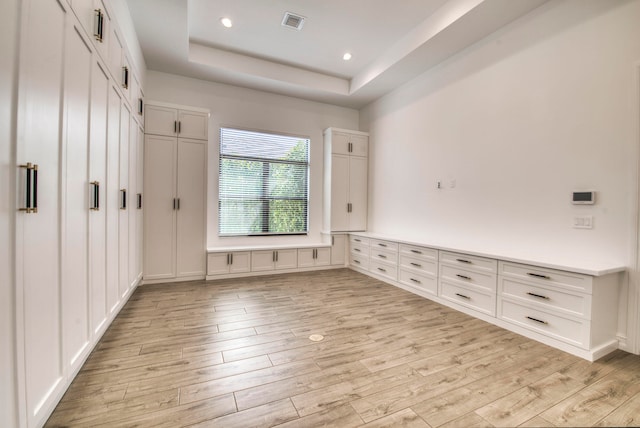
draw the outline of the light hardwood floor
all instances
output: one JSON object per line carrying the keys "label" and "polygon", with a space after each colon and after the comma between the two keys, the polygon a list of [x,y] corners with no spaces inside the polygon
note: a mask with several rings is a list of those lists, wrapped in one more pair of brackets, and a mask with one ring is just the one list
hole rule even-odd
{"label": "light hardwood floor", "polygon": [[[139,287],[97,346],[49,420],[46,426],[170,427],[193,426],[237,427],[346,427],[601,426],[640,425],[640,357],[617,351],[593,364],[355,272],[341,269],[328,271],[203,282],[174,283]],[[325,335],[321,342],[310,341],[311,334]]]}

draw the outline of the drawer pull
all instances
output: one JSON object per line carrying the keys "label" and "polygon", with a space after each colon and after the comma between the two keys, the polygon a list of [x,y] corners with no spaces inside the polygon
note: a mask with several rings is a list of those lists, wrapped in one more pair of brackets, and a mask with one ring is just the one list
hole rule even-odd
{"label": "drawer pull", "polygon": [[353,240],[356,242],[361,242],[361,240],[356,238]]}
{"label": "drawer pull", "polygon": [[540,274],[532,273],[531,273],[530,272],[526,274],[532,277],[549,280],[550,279],[552,279],[548,276]]}
{"label": "drawer pull", "polygon": [[358,248],[354,248],[354,251],[356,252],[360,252],[362,251]]}
{"label": "drawer pull", "polygon": [[409,250],[413,253],[418,254],[423,254],[422,251],[416,250],[414,249]]}
{"label": "drawer pull", "polygon": [[418,280],[413,278],[410,278],[411,281],[415,283],[421,284],[421,281]]}
{"label": "drawer pull", "polygon": [[385,272],[387,272],[386,269],[382,268],[377,268],[379,271],[387,273]]}
{"label": "drawer pull", "polygon": [[535,322],[543,324],[548,325],[548,322],[544,321],[528,316],[526,316],[526,318]]}
{"label": "drawer pull", "polygon": [[387,257],[387,256],[380,254],[378,254],[378,257],[384,259],[388,258]]}
{"label": "drawer pull", "polygon": [[420,268],[422,267],[422,265],[417,263],[411,262],[410,264],[413,266]]}
{"label": "drawer pull", "polygon": [[378,243],[379,246],[383,247],[387,247],[387,245],[383,243]]}
{"label": "drawer pull", "polygon": [[462,294],[456,293],[454,294],[460,297],[465,299],[470,300],[470,297],[467,296]]}
{"label": "drawer pull", "polygon": [[359,264],[360,264],[360,261],[358,260],[353,260],[354,263]]}
{"label": "drawer pull", "polygon": [[529,292],[526,293],[529,295],[538,298],[549,300],[550,298],[546,296],[533,293]]}
{"label": "drawer pull", "polygon": [[456,276],[462,279],[470,281],[472,280],[472,278],[464,275],[458,274],[456,274]]}
{"label": "drawer pull", "polygon": [[468,260],[458,258],[455,260],[461,263],[470,264],[472,264],[472,262]]}

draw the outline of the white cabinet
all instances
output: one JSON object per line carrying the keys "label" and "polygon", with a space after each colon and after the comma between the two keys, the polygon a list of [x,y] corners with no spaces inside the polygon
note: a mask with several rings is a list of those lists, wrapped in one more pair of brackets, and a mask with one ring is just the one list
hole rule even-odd
{"label": "white cabinet", "polygon": [[247,251],[241,251],[237,252],[208,253],[207,264],[207,275],[219,275],[250,272],[251,268],[251,252]]}
{"label": "white cabinet", "polygon": [[81,0],[73,2],[73,9],[77,17],[87,34],[94,42],[94,44],[102,58],[106,60],[109,53],[108,48],[108,44],[111,27],[111,18],[110,11],[108,11],[104,0]]}
{"label": "white cabinet", "polygon": [[343,234],[331,234],[331,265],[340,266],[345,266],[346,264],[347,239],[347,235]]}
{"label": "white cabinet", "polygon": [[[60,232],[60,160],[61,113],[65,38],[66,3],[51,0],[37,2],[26,0],[21,2],[22,18],[20,37],[19,94],[17,114],[16,159],[19,166],[16,190],[19,210],[16,214],[16,286],[15,295],[20,297],[16,306],[16,329],[18,372],[18,394],[22,403],[27,426],[42,426],[65,387],[65,369],[63,358],[60,267],[59,263],[61,243]],[[37,165],[37,199],[33,195],[35,170],[27,167]],[[42,38],[43,28],[47,28],[47,36]]]}
{"label": "white cabinet", "polygon": [[209,116],[208,112],[184,109],[180,109],[164,105],[148,104],[145,108],[145,133],[157,135],[176,136],[183,138],[208,140],[208,120]]}
{"label": "white cabinet", "polygon": [[435,296],[438,294],[438,251],[434,249],[405,244],[400,244],[399,249],[399,274],[398,281],[403,284],[421,293],[425,293]]}
{"label": "white cabinet", "polygon": [[[166,122],[158,119],[159,113],[161,117],[178,117],[178,110],[162,106],[148,105],[145,124],[144,171],[145,206],[144,215],[144,279],[151,280],[205,276],[206,252],[205,248],[206,230],[206,140],[187,139],[174,137],[173,128],[159,128],[157,124]],[[157,135],[147,132],[149,126],[153,132],[165,132],[170,135]]]}
{"label": "white cabinet", "polygon": [[297,249],[286,249],[282,250],[252,251],[251,258],[251,271],[256,272],[286,269],[293,269],[297,268]]}
{"label": "white cabinet", "polygon": [[298,267],[305,268],[303,267],[308,267],[327,266],[331,264],[331,248],[304,248],[302,249],[298,249]]}
{"label": "white cabinet", "polygon": [[368,134],[354,131],[337,130],[329,127],[324,132],[325,175],[324,180],[324,229],[328,231],[366,231],[367,223],[368,139]]}
{"label": "white cabinet", "polygon": [[597,277],[521,264],[500,261],[499,266],[498,317],[512,325],[595,353],[595,359],[617,348],[617,323],[618,287],[613,276]]}
{"label": "white cabinet", "polygon": [[119,204],[118,225],[118,250],[119,260],[118,269],[119,275],[118,284],[119,286],[118,295],[120,299],[126,295],[130,287],[129,278],[129,212],[130,208],[129,173],[129,156],[130,134],[130,111],[126,103],[123,103],[120,111],[121,115],[120,122],[119,159]]}
{"label": "white cabinet", "polygon": [[497,260],[463,254],[440,251],[439,262],[439,296],[457,305],[494,317],[496,313],[497,265]]}

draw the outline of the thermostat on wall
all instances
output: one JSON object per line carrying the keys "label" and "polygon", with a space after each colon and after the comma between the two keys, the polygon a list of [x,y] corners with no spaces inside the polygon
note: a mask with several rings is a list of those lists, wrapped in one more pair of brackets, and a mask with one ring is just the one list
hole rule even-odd
{"label": "thermostat on wall", "polygon": [[573,192],[572,195],[572,204],[594,204],[595,202],[595,191],[583,191],[581,192]]}

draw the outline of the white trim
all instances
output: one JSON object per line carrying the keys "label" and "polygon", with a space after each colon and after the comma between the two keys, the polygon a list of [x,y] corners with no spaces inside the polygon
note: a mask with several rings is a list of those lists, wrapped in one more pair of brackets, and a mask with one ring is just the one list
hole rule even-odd
{"label": "white trim", "polygon": [[626,283],[628,291],[626,300],[627,306],[626,333],[625,350],[640,355],[640,286],[639,282],[640,258],[640,62],[634,63],[634,78],[632,103],[633,121],[633,130],[637,157],[634,174],[634,181],[635,191],[630,193],[634,199],[631,201],[633,209],[633,220],[631,223],[631,252],[630,257],[631,265]]}

